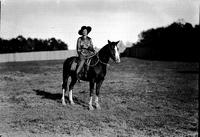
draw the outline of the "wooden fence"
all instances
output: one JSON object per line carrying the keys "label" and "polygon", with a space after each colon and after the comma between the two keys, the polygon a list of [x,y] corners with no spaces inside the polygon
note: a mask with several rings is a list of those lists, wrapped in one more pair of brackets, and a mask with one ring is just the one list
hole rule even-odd
{"label": "wooden fence", "polygon": [[150,48],[144,47],[130,47],[132,48],[128,48],[124,51],[123,55],[124,53],[124,56],[132,57],[141,58],[150,58],[158,56],[160,56],[160,52],[158,50]]}
{"label": "wooden fence", "polygon": [[18,53],[1,54],[0,55],[0,60],[1,64],[3,62],[13,62],[26,61],[30,61],[47,60],[60,60],[65,59],[72,56],[77,55],[76,51],[74,50],[61,50],[59,51],[50,51],[34,52]]}

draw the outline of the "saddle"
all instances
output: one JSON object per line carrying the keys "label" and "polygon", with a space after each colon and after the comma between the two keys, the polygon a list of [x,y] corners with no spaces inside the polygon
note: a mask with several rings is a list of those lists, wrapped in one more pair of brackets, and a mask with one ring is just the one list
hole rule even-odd
{"label": "saddle", "polygon": [[[83,67],[80,72],[81,77],[87,78],[87,72],[88,72],[91,60],[91,58],[90,58],[86,59],[86,60],[83,66]],[[80,62],[79,58],[75,58],[73,61],[71,66],[71,70],[76,71],[76,70],[78,67],[79,62]]]}

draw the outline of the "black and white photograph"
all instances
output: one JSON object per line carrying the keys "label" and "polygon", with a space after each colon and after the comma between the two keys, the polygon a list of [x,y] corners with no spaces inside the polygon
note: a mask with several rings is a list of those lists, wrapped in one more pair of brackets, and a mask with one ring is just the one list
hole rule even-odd
{"label": "black and white photograph", "polygon": [[0,137],[198,137],[199,121],[199,68],[200,56],[199,51],[200,39],[200,0],[0,0]]}

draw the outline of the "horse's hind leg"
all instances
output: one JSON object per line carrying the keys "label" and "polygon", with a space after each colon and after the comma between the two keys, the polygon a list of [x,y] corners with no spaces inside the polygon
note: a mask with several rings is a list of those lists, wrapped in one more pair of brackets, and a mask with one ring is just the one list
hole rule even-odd
{"label": "horse's hind leg", "polygon": [[100,105],[99,104],[99,94],[101,86],[103,82],[103,80],[101,80],[97,82],[96,85],[96,92],[95,101],[95,105],[97,109],[101,109]]}
{"label": "horse's hind leg", "polygon": [[65,105],[66,105],[65,98],[65,94],[68,88],[68,78],[70,76],[68,76],[64,78],[63,78],[62,91],[62,104]]}
{"label": "horse's hind leg", "polygon": [[75,85],[77,80],[75,76],[74,77],[70,77],[72,78],[71,82],[69,86],[69,98],[70,104],[74,105],[76,103],[74,103],[72,94],[74,86]]}
{"label": "horse's hind leg", "polygon": [[93,106],[92,105],[92,101],[94,88],[95,83],[92,81],[90,81],[90,97],[89,106],[89,110],[94,110]]}

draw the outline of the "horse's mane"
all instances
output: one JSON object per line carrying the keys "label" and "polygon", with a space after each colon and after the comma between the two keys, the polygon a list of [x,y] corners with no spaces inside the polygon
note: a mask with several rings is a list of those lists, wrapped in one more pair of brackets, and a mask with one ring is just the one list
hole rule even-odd
{"label": "horse's mane", "polygon": [[99,53],[105,50],[109,44],[107,44],[101,48],[97,53]]}
{"label": "horse's mane", "polygon": [[97,52],[93,55],[92,55],[88,58],[91,58],[95,56],[101,52],[105,50],[105,48],[110,44],[107,44],[104,46]]}

